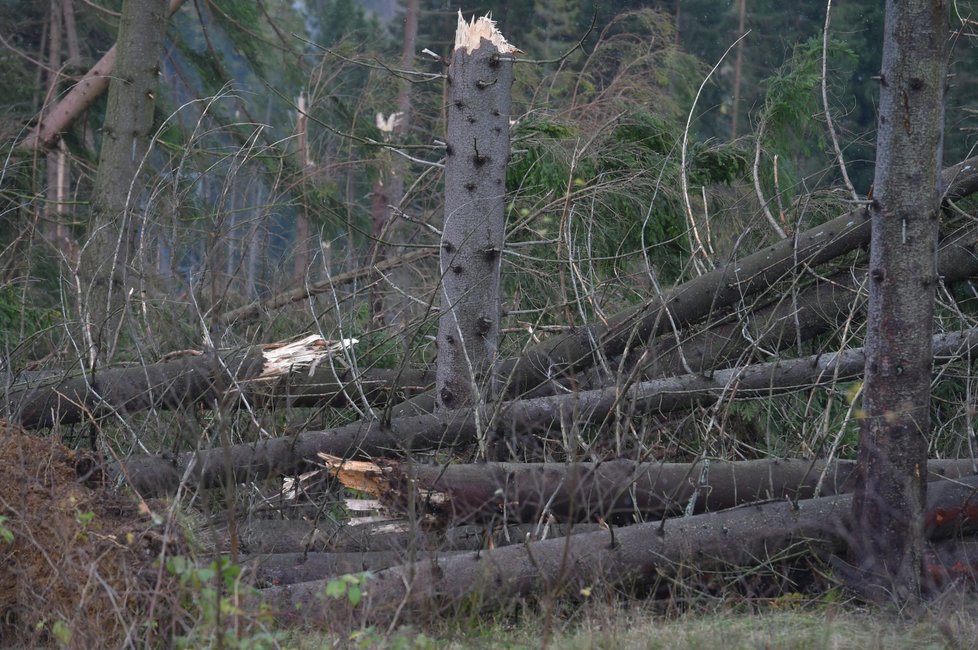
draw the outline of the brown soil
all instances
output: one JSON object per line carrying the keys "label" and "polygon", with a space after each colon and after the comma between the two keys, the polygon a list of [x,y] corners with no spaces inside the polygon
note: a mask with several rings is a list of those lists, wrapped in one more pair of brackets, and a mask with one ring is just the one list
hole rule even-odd
{"label": "brown soil", "polygon": [[[95,466],[90,457],[48,439],[27,435],[0,424],[0,515],[6,519],[0,525],[0,646],[54,644],[63,647],[116,647],[164,642],[173,629],[172,608],[173,579],[158,567],[161,554],[187,553],[185,543],[166,536],[162,525],[154,524],[149,505],[116,493],[92,478],[88,469]],[[13,535],[11,541],[4,540],[4,529]]]}

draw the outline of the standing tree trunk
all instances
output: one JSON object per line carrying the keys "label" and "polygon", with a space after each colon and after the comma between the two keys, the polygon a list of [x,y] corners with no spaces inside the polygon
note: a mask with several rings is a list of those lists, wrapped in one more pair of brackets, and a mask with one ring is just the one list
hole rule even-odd
{"label": "standing tree trunk", "polygon": [[99,165],[95,181],[89,241],[83,254],[81,273],[87,291],[82,308],[92,360],[110,358],[119,330],[121,304],[129,277],[137,230],[133,220],[134,204],[138,203],[140,193],[137,175],[147,149],[153,126],[153,115],[159,75],[159,61],[163,47],[169,0],[125,0],[120,21],[116,64],[109,90]]}
{"label": "standing tree trunk", "polygon": [[293,288],[300,288],[305,286],[309,269],[310,255],[310,222],[308,214],[310,199],[309,195],[310,183],[311,160],[308,141],[308,118],[305,94],[301,93],[297,99],[296,123],[298,168],[300,176],[299,185],[302,196],[302,205],[296,212],[294,260],[291,284]]}
{"label": "standing tree trunk", "polygon": [[480,402],[477,387],[481,382],[491,394],[491,367],[497,357],[500,314],[500,272],[505,226],[506,169],[509,157],[509,116],[513,66],[510,54],[515,51],[487,17],[466,24],[460,13],[454,51],[447,79],[448,89],[444,224],[441,245],[442,306],[437,339],[438,351],[436,385],[436,407],[443,409],[459,408]]}
{"label": "standing tree trunk", "polygon": [[872,228],[865,380],[859,454],[860,482],[853,505],[855,538],[851,553],[857,567],[857,589],[874,600],[892,599],[900,603],[912,603],[919,599],[924,539],[922,513],[926,495],[925,463],[930,427],[929,412],[932,362],[932,318],[937,278],[936,258],[941,192],[940,182],[948,9],[946,3],[921,0],[887,1],[886,11],[874,196],[871,207]]}
{"label": "standing tree trunk", "polygon": [[731,110],[731,141],[736,140],[738,133],[738,124],[740,97],[742,80],[742,69],[743,37],[745,32],[746,0],[738,0],[738,27],[737,38],[740,39],[737,43],[734,70],[734,91]]}
{"label": "standing tree trunk", "polygon": [[[55,145],[63,132],[99,98],[109,85],[109,80],[115,69],[118,44],[114,44],[99,60],[39,122],[29,134],[17,144],[18,148],[28,151],[36,149],[44,150]],[[174,14],[184,0],[170,0],[167,16]],[[66,0],[66,5],[71,3]]]}

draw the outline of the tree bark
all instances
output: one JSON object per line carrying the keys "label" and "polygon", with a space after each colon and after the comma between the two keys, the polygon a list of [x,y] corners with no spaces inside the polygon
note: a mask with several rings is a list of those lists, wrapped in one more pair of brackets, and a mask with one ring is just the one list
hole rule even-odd
{"label": "tree bark", "polygon": [[[530,347],[519,357],[498,363],[497,375],[505,382],[508,396],[517,396],[549,381],[589,367],[595,362],[599,351],[609,358],[646,344],[655,337],[668,331],[674,324],[679,327],[722,314],[724,310],[811,266],[824,263],[868,244],[870,239],[870,225],[868,209],[860,208],[682,284],[641,305],[623,310],[607,319],[546,340]],[[944,199],[957,200],[978,191],[978,156],[943,170],[942,182],[947,189]],[[393,415],[412,415],[434,410],[435,395],[426,393],[396,407]]]}
{"label": "tree bark", "polygon": [[[296,406],[328,403],[345,405],[362,397],[382,403],[412,379],[430,383],[424,372],[406,371],[400,377],[395,370],[367,371],[356,377],[350,371],[334,367],[324,360],[331,352],[327,342],[315,335],[293,342],[258,346],[232,351],[206,352],[188,351],[155,364],[106,368],[97,373],[94,381],[88,376],[65,376],[42,373],[15,381],[4,393],[4,409],[8,420],[28,429],[95,421],[112,416],[124,416],[151,409],[176,410],[200,403],[236,405],[242,397],[258,404],[274,402]],[[317,369],[311,377],[305,371],[314,365]]]}
{"label": "tree bark", "polygon": [[[736,386],[736,394],[768,396],[780,390],[788,391],[818,383],[849,379],[860,375],[866,363],[861,348],[793,360],[717,371],[709,377],[695,374],[636,384],[624,391],[614,388],[510,402],[502,408],[493,424],[504,430],[514,432],[546,433],[554,424],[572,418],[581,423],[600,423],[619,403],[630,403],[639,411],[666,412],[731,396],[731,386]],[[469,408],[432,414],[396,418],[388,422],[367,420],[325,431],[307,431],[293,436],[231,446],[227,451],[237,481],[260,480],[273,476],[298,473],[308,463],[318,462],[320,452],[342,458],[390,456],[409,451],[428,451],[475,443],[484,425]],[[124,461],[125,472],[133,488],[145,496],[175,491],[190,462],[197,467],[191,487],[208,488],[224,484],[225,450],[213,449],[179,455],[171,460],[153,456],[134,457]],[[936,336],[935,352],[955,356],[978,348],[978,329]]]}
{"label": "tree bark", "polygon": [[942,2],[888,0],[886,10],[874,197],[870,208],[872,227],[865,382],[863,392],[864,417],[860,431],[859,460],[861,483],[853,502],[857,539],[850,552],[860,575],[858,591],[875,600],[892,600],[901,605],[917,603],[920,599],[924,541],[922,512],[927,485],[920,472],[926,458],[930,428],[933,310],[937,283],[936,254],[940,212],[943,112],[949,8]]}
{"label": "tree bark", "polygon": [[159,74],[159,60],[162,53],[167,13],[167,0],[127,0],[123,5],[119,28],[117,59],[109,91],[99,164],[94,184],[89,239],[82,253],[81,278],[85,292],[81,306],[86,350],[90,367],[94,368],[95,361],[104,362],[113,355],[124,308],[125,290],[129,288],[130,269],[138,230],[134,215],[141,201],[141,184],[138,177],[153,129],[153,114]]}
{"label": "tree bark", "polygon": [[[383,624],[401,617],[430,616],[446,608],[473,607],[477,612],[512,602],[513,598],[544,594],[575,594],[584,589],[654,584],[690,572],[748,566],[755,567],[785,552],[825,554],[844,551],[849,535],[852,496],[845,495],[797,501],[780,501],[542,541],[504,547],[475,554],[464,554],[383,570],[365,584],[365,600],[355,607],[344,599],[322,598],[325,581],[314,581],[263,589],[259,599],[281,609],[280,613],[300,622],[337,622],[355,620],[363,624]],[[948,481],[935,485],[933,503],[953,504],[960,514],[973,511],[978,476],[955,482]],[[955,521],[957,531],[974,531],[978,521],[973,515],[959,514]],[[930,539],[941,539],[949,529],[935,528],[929,531]]]}
{"label": "tree bark", "polygon": [[[412,512],[427,525],[462,525],[472,523],[535,523],[553,518],[561,523],[607,522],[620,526],[677,515],[716,511],[765,500],[802,499],[848,493],[855,488],[855,461],[839,460],[766,459],[736,462],[722,461],[683,463],[635,462],[623,458],[597,463],[494,463],[431,465],[381,460],[375,465],[374,496],[398,513]],[[974,475],[977,464],[972,459],[928,461],[928,481]],[[326,461],[342,484],[350,488],[369,491],[370,481],[356,480],[359,475],[333,460]]]}
{"label": "tree bark", "polygon": [[505,231],[506,170],[510,155],[509,136],[510,93],[513,80],[512,49],[488,18],[473,19],[470,25],[463,20],[460,11],[453,54],[446,82],[448,86],[444,219],[440,254],[441,304],[437,342],[436,407],[440,409],[456,409],[485,402],[494,398],[493,364],[497,361],[501,312],[500,301],[500,273]]}

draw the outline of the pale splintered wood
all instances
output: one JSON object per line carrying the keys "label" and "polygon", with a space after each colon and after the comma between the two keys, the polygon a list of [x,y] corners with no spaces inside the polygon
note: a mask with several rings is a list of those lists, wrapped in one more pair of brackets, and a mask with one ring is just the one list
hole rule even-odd
{"label": "pale splintered wood", "polygon": [[329,341],[318,335],[307,335],[288,341],[262,346],[264,361],[263,369],[258,375],[243,381],[258,382],[279,377],[290,372],[301,370],[308,371],[311,376],[319,363],[331,356],[353,346],[358,343],[358,339],[351,338]]}
{"label": "pale splintered wood", "polygon": [[455,50],[462,49],[471,51],[479,47],[483,39],[490,41],[502,54],[518,54],[522,52],[506,40],[496,27],[495,23],[488,15],[480,18],[473,17],[472,21],[467,23],[459,10],[455,44]]}

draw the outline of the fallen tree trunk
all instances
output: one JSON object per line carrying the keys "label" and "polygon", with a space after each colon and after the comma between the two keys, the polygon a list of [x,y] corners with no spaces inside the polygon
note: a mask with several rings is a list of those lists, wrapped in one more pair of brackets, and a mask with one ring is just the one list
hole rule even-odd
{"label": "fallen tree trunk", "polygon": [[[700,461],[692,463],[640,463],[624,459],[595,463],[489,463],[442,465],[421,465],[408,462],[382,461],[377,463],[347,462],[327,456],[326,463],[344,486],[371,493],[396,512],[413,512],[427,525],[434,523],[444,526],[482,522],[533,523],[553,517],[560,522],[605,521],[619,526],[671,516],[716,511],[765,500],[795,500],[849,493],[855,488],[855,461],[835,460],[767,459],[735,462],[723,461]],[[978,462],[971,459],[929,461],[930,480],[965,477],[978,473]]]}
{"label": "fallen tree trunk", "polygon": [[[134,457],[123,461],[124,471],[132,487],[145,496],[175,491],[184,475],[195,477],[193,487],[207,488],[222,485],[228,477],[224,464],[229,459],[231,475],[237,482],[298,473],[307,464],[317,462],[320,452],[343,458],[392,456],[409,451],[432,450],[472,443],[491,418],[478,418],[468,409],[394,419],[388,423],[372,419],[329,430],[303,432],[294,436],[182,454],[171,460],[153,456]],[[864,355],[861,348],[782,362],[774,362],[718,371],[708,377],[696,374],[638,383],[623,391],[615,388],[517,401],[504,404],[490,424],[502,432],[545,433],[556,424],[573,419],[581,425],[601,423],[620,404],[631,404],[640,412],[667,412],[732,396],[766,396],[822,383],[859,377],[864,368]],[[956,356],[978,348],[978,328],[934,337],[935,356]],[[186,472],[192,462],[194,470]]]}
{"label": "fallen tree trunk", "polygon": [[[245,559],[242,563],[243,568],[251,572],[258,587],[263,587],[297,583],[323,579],[334,576],[381,570],[411,561],[403,551],[374,551],[361,553],[354,552],[328,553],[319,552],[301,553],[285,553],[257,556]],[[441,553],[419,553],[415,561],[436,557],[446,557],[471,551],[449,551]]]}
{"label": "fallen tree trunk", "polygon": [[[678,344],[675,335],[663,335],[645,350],[643,360],[639,354],[643,377],[648,379],[694,372],[706,372],[727,366],[732,361],[741,364],[763,360],[772,351],[779,351],[802,343],[831,330],[840,323],[865,309],[866,296],[859,291],[865,280],[866,272],[843,269],[816,281],[796,294],[783,296],[774,302],[730,320],[690,334],[684,333]],[[938,273],[947,285],[978,275],[978,257],[977,252],[978,228],[966,228],[944,239],[938,248]],[[763,350],[763,353],[751,354],[751,350]]]}
{"label": "fallen tree trunk", "polygon": [[[644,346],[671,327],[680,327],[713,315],[721,315],[723,311],[787,278],[794,271],[821,264],[868,244],[870,236],[870,224],[867,209],[860,208],[675,287],[641,305],[623,310],[601,321],[546,340],[529,348],[517,358],[500,362],[496,372],[505,383],[509,396],[519,395],[554,378],[590,367],[600,353],[607,357],[615,357],[631,349]],[[978,190],[978,156],[944,170],[941,177],[947,201],[959,199]],[[397,406],[392,413],[396,416],[433,412],[434,408],[434,392],[428,392]]]}
{"label": "fallen tree trunk", "polygon": [[595,525],[565,526],[552,524],[543,526],[459,526],[427,539],[416,530],[413,538],[394,543],[390,534],[379,545],[374,539],[365,539],[361,549],[326,552],[308,551],[254,555],[243,560],[242,564],[251,571],[256,584],[260,587],[308,582],[345,574],[384,569],[399,565],[505,546],[598,531],[599,527]]}
{"label": "fallen tree trunk", "polygon": [[237,403],[242,398],[261,404],[273,403],[294,406],[368,404],[379,406],[402,395],[418,392],[432,382],[428,371],[370,369],[358,375],[324,360],[344,347],[344,342],[327,342],[316,334],[286,342],[256,346],[240,350],[209,352],[189,351],[154,364],[99,369],[92,375],[61,376],[43,373],[16,378],[4,394],[4,410],[9,421],[28,429],[98,420],[110,416],[123,416],[150,409],[173,410],[199,404],[209,405]]}
{"label": "fallen tree trunk", "polygon": [[[334,623],[355,620],[362,624],[382,624],[401,617],[429,616],[449,608],[488,609],[512,602],[512,598],[546,594],[555,597],[600,587],[625,587],[636,584],[648,585],[690,572],[745,566],[757,567],[784,553],[840,553],[846,549],[851,495],[792,501],[780,501],[532,543],[395,567],[382,571],[364,585],[364,600],[355,606],[345,599],[324,598],[325,580],[268,588],[259,597],[296,621]],[[970,477],[954,482],[946,481],[930,484],[927,512],[932,514],[935,504],[953,505],[958,515],[954,523],[957,531],[973,532],[978,524],[973,514],[978,477]],[[949,532],[947,528],[936,527],[927,529],[932,541]]]}
{"label": "fallen tree trunk", "polygon": [[388,258],[373,265],[344,273],[282,293],[260,303],[250,304],[221,314],[220,319],[224,324],[238,324],[256,319],[266,312],[305,300],[314,295],[329,292],[340,286],[370,277],[378,272],[382,272],[438,254],[438,249],[421,249],[396,257]]}

